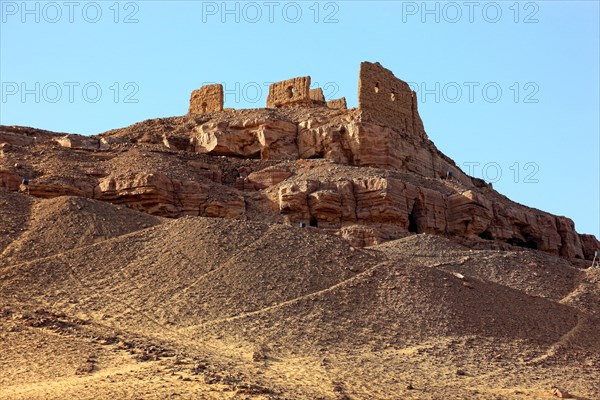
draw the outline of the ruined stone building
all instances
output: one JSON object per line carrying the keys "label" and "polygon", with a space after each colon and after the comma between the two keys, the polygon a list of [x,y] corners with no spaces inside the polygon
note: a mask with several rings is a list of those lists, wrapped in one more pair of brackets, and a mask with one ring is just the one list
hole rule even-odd
{"label": "ruined stone building", "polygon": [[220,84],[212,84],[210,85],[206,85],[197,90],[193,91],[191,95],[189,109],[189,114],[199,114],[222,111],[224,104],[224,97],[223,86]]}
{"label": "ruined stone building", "polygon": [[391,127],[397,130],[420,135],[424,133],[423,124],[417,110],[417,100],[416,93],[412,91],[407,83],[395,77],[392,72],[377,63],[362,62],[360,67],[358,87],[358,106],[361,111],[364,120]]}
{"label": "ruined stone building", "polygon": [[311,106],[311,96],[310,89],[311,79],[309,75],[305,77],[298,77],[279,82],[274,83],[270,86],[267,101],[267,108],[274,108],[288,106]]}
{"label": "ruined stone building", "polygon": [[[358,106],[363,120],[392,128],[409,134],[424,135],[423,123],[418,113],[416,93],[412,91],[407,83],[395,77],[392,72],[378,63],[363,62],[360,66],[358,85]],[[266,108],[295,107],[326,107],[334,109],[347,109],[345,97],[327,101],[321,88],[310,89],[311,83],[311,76],[293,78],[271,84],[266,103]],[[201,114],[222,111],[224,103],[224,94],[222,84],[210,84],[192,92],[189,109],[189,114]]]}

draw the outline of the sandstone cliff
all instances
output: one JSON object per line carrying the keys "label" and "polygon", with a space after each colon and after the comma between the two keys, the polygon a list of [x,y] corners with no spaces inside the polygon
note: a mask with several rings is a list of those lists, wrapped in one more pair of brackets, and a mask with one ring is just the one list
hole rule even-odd
{"label": "sandstone cliff", "polygon": [[[35,197],[48,198],[66,195],[87,197],[127,206],[153,215],[176,218],[184,215],[261,220],[290,224],[306,223],[346,238],[355,246],[369,246],[415,233],[443,235],[471,246],[493,248],[522,247],[536,249],[568,258],[591,259],[600,244],[594,236],[576,234],[573,221],[512,202],[481,180],[466,175],[454,162],[439,151],[426,135],[416,107],[416,98],[405,83],[377,64],[365,63],[361,66],[358,109],[329,107],[316,92],[308,92],[310,79],[294,79],[275,84],[270,108],[247,110],[221,109],[177,117],[149,120],[91,137],[61,134],[27,128],[0,126],[0,189],[26,192]],[[220,103],[215,97],[220,91],[213,87],[205,100],[201,91],[195,91],[191,101],[196,105],[209,101]],[[288,91],[295,94],[286,101]],[[445,179],[449,171],[453,178]],[[20,184],[26,178],[29,185]]]}

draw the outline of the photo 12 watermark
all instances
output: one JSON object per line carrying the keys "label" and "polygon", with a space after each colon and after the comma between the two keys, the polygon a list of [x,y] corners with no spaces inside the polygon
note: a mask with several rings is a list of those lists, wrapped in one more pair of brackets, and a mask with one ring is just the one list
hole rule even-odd
{"label": "photo 12 watermark", "polygon": [[474,103],[478,102],[493,103],[497,103],[503,100],[517,103],[534,104],[540,102],[539,96],[540,90],[539,84],[533,81],[521,82],[502,83],[491,81],[483,82],[470,81],[466,82],[408,82],[409,87],[417,94],[418,102],[425,103],[429,102],[442,103]]}
{"label": "photo 12 watermark", "polygon": [[55,2],[51,1],[0,1],[0,19],[3,24],[14,23],[45,23],[49,24],[68,23],[86,23],[95,24],[105,20],[114,23],[133,24],[139,22],[140,3],[129,1],[124,2],[116,1],[81,2],[71,1]]}
{"label": "photo 12 watermark", "polygon": [[1,82],[0,87],[0,99],[3,104],[10,103],[77,103],[81,102],[93,104],[97,103],[104,99],[104,101],[111,101],[115,103],[132,104],[138,104],[139,100],[138,96],[140,89],[139,85],[135,82],[127,82],[123,83],[119,82],[104,83],[94,82],[77,82],[73,81],[65,82],[41,82]]}
{"label": "photo 12 watermark", "polygon": [[[202,82],[201,86],[217,84],[221,84],[223,87],[224,101],[229,104],[233,103],[238,104],[242,103],[255,104],[265,104],[269,93],[269,86],[276,82],[258,82],[254,81],[248,82],[214,82]],[[326,82],[322,84],[316,81],[311,83],[310,89],[321,88],[324,96],[326,100],[334,99],[341,89],[336,82]]]}
{"label": "photo 12 watermark", "polygon": [[507,1],[493,2],[465,1],[461,2],[447,1],[428,1],[414,2],[401,2],[401,23],[417,22],[424,23],[445,23],[449,24],[466,23],[483,23],[494,24],[506,21],[514,23],[533,24],[539,23],[539,16],[540,6],[538,2],[531,2]]}
{"label": "photo 12 watermark", "polygon": [[516,161],[510,165],[504,166],[497,162],[492,161],[483,163],[476,161],[469,161],[461,163],[467,175],[480,178],[490,183],[496,183],[503,179],[508,177],[512,179],[512,182],[516,184],[521,183],[539,183],[538,173],[540,169],[539,165],[535,162],[530,161],[526,162],[520,162]]}
{"label": "photo 12 watermark", "polygon": [[255,2],[251,1],[202,1],[201,6],[201,23],[215,22],[226,23],[247,23],[251,24],[264,23],[289,23],[293,24],[305,21],[320,24],[334,24],[339,22],[340,3],[336,2],[301,1],[297,2],[291,1],[282,2],[274,1]]}

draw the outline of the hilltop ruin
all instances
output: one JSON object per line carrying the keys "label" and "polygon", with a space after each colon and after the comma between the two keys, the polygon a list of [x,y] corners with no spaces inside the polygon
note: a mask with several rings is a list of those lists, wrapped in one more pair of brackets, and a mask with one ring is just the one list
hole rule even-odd
{"label": "hilltop ruin", "polygon": [[[223,87],[219,85],[204,86],[191,94],[189,113],[183,116],[150,120],[94,136],[67,135],[19,127],[0,127],[0,188],[25,191],[34,197],[49,198],[64,195],[82,196],[130,207],[153,215],[177,218],[185,215],[259,220],[263,222],[297,225],[303,221],[317,227],[320,231],[340,235],[356,246],[369,246],[417,233],[441,235],[475,248],[530,248],[572,259],[591,259],[600,244],[593,235],[581,235],[576,232],[573,221],[510,201],[482,180],[467,175],[428,138],[418,112],[416,95],[405,82],[377,63],[363,62],[359,71],[358,108],[347,109],[345,99],[326,100],[320,88],[310,89],[311,77],[294,78],[271,84],[266,108],[238,110],[224,108]],[[24,178],[29,182],[26,188],[20,185]]]}
{"label": "hilltop ruin", "polygon": [[212,84],[210,85],[206,85],[199,89],[192,92],[190,100],[189,111],[190,114],[197,114],[223,111],[224,101],[223,85],[217,84]]}
{"label": "hilltop ruin", "polygon": [[[358,84],[358,108],[361,112],[364,120],[391,127],[397,130],[417,135],[424,134],[423,124],[418,112],[416,92],[412,91],[408,84],[394,76],[392,72],[378,63],[362,62],[360,66]],[[335,109],[347,109],[345,97],[326,101],[322,88],[310,89],[311,83],[311,76],[293,78],[271,84],[266,103],[266,108],[295,107],[325,107]],[[189,110],[189,114],[198,114],[209,113],[223,110],[224,98],[224,92],[221,84],[210,84],[192,92]]]}

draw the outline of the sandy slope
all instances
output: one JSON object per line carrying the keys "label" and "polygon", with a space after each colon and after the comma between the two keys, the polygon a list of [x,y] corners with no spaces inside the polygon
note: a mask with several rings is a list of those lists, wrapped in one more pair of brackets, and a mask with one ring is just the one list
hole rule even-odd
{"label": "sandy slope", "polygon": [[203,218],[159,219],[117,206],[74,197],[32,201],[29,197],[0,191],[1,201],[16,211],[0,213],[3,252],[0,258],[0,399],[68,398],[321,399],[465,399],[552,398],[551,389],[556,385],[583,399],[600,399],[600,344],[599,327],[600,272],[575,268],[568,261],[535,251],[470,250],[440,237],[418,234],[371,248],[357,250],[338,237],[285,225]]}

